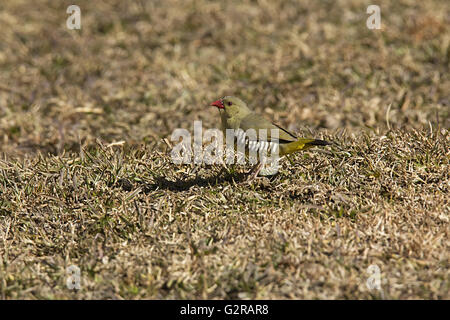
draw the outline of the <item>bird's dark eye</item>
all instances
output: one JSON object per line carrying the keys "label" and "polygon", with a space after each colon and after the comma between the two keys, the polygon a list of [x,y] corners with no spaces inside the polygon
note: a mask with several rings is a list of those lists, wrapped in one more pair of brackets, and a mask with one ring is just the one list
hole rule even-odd
{"label": "bird's dark eye", "polygon": [[230,106],[232,105],[232,102],[227,102],[227,105]]}

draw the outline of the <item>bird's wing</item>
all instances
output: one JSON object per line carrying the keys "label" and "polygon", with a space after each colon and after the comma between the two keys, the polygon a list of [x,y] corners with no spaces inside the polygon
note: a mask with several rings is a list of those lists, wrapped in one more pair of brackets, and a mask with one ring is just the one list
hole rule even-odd
{"label": "bird's wing", "polygon": [[262,116],[254,113],[252,113],[243,118],[240,123],[240,128],[245,131],[249,129],[254,129],[256,132],[256,134],[259,134],[259,129],[267,129],[267,140],[271,142],[271,129],[278,129],[279,135],[278,140],[279,138],[279,143],[287,143],[297,141],[298,138],[293,134],[277,125],[269,121]]}

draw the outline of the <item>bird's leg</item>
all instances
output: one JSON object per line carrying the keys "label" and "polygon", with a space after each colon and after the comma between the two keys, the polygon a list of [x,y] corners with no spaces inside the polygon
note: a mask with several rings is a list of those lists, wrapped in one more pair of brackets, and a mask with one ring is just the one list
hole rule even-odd
{"label": "bird's leg", "polygon": [[287,154],[285,156],[289,161],[292,166],[296,165],[294,163]]}
{"label": "bird's leg", "polygon": [[250,170],[249,175],[247,179],[247,182],[250,182],[254,180],[258,175],[262,168],[264,164],[264,162],[260,161]]}

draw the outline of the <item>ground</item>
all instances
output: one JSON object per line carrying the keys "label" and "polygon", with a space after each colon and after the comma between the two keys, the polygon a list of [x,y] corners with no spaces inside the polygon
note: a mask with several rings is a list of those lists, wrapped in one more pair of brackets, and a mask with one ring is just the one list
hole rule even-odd
{"label": "ground", "polygon": [[[449,203],[450,7],[446,1],[275,1],[49,1],[30,2],[17,0],[0,3],[0,250],[0,298],[9,299],[449,299]],[[193,120],[201,120],[204,129],[219,127],[219,113],[207,104],[225,95],[239,96],[258,112],[302,136],[330,140],[334,145],[297,154],[283,163],[278,175],[243,184],[250,166],[178,165],[171,160],[171,133],[177,128],[193,129]],[[81,8],[81,30],[68,30],[66,8],[73,3]],[[381,30],[367,29],[367,5],[378,4],[381,9]],[[69,289],[66,281],[79,279],[80,290]],[[379,290],[366,285],[380,280]]]}

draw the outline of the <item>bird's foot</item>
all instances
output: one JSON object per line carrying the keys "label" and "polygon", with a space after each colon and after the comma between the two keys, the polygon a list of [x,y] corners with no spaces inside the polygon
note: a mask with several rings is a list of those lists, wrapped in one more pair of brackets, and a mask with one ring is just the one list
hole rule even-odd
{"label": "bird's foot", "polygon": [[263,163],[259,162],[261,163],[256,164],[249,172],[247,179],[239,183],[240,184],[251,184],[257,177],[263,166]]}

